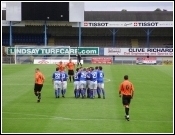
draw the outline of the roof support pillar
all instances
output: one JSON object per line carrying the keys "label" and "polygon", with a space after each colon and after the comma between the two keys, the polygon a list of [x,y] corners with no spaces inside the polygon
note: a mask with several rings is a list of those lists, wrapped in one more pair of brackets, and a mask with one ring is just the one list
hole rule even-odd
{"label": "roof support pillar", "polygon": [[117,47],[116,41],[116,38],[115,38],[117,34],[118,30],[117,28],[117,31],[114,27],[112,30],[109,29],[112,34],[112,39],[113,43],[112,41],[112,45],[114,48],[116,44]]}
{"label": "roof support pillar", "polygon": [[12,21],[10,21],[10,36],[9,41],[10,39],[9,44],[10,42],[10,48],[12,45]]}
{"label": "roof support pillar", "polygon": [[45,19],[44,28],[44,43],[46,47],[47,45],[47,26],[46,21]]}
{"label": "roof support pillar", "polygon": [[151,32],[152,34],[153,28],[151,31],[149,28],[146,30],[144,30],[146,34],[147,38],[147,43],[146,41],[147,48],[150,48],[150,38],[149,40],[150,36]]}
{"label": "roof support pillar", "polygon": [[81,30],[81,22],[79,22],[79,47],[81,47],[81,35],[82,31]]}

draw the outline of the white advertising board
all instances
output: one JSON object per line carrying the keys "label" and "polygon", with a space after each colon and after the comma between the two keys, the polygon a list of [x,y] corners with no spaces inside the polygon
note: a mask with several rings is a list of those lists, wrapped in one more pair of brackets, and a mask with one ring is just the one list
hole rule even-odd
{"label": "white advertising board", "polygon": [[[116,27],[121,28],[131,28],[152,27],[156,28],[161,27],[173,27],[173,21],[84,21],[86,22],[81,22],[81,27],[90,28],[118,28]],[[79,27],[78,23],[74,23],[73,22],[72,27]]]}
{"label": "white advertising board", "polygon": [[104,48],[104,55],[111,56],[109,55],[116,56],[173,56],[173,48]]}
{"label": "white advertising board", "polygon": [[[62,64],[66,64],[70,61],[68,60],[63,60],[49,59],[34,59],[34,64],[57,64],[61,61],[64,63]],[[77,64],[77,60],[72,60],[72,63],[73,61],[76,65]],[[83,60],[81,60],[81,64],[83,64]]]}

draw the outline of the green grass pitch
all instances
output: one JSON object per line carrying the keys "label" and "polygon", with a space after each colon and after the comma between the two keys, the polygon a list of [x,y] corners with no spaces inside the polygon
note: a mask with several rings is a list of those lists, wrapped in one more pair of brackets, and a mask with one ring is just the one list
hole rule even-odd
{"label": "green grass pitch", "polygon": [[[103,67],[105,75],[105,81],[106,99],[98,99],[97,97],[94,99],[75,99],[73,92],[73,83],[68,83],[68,89],[65,98],[56,99],[54,96],[54,92],[51,79],[52,74],[55,70],[55,65],[32,65],[3,65],[2,68],[2,127],[2,133],[173,133],[173,66],[157,66],[125,65],[104,65]],[[129,122],[124,119],[124,109],[121,103],[121,98],[119,98],[118,93],[119,84],[123,81],[123,77],[125,74],[129,75],[129,80],[135,85],[135,95],[131,102],[130,111],[130,120]],[[33,93],[34,77],[34,68],[39,67],[44,74],[46,79],[42,92],[42,98],[40,103],[36,103],[37,100]],[[84,65],[88,67],[93,65]]]}

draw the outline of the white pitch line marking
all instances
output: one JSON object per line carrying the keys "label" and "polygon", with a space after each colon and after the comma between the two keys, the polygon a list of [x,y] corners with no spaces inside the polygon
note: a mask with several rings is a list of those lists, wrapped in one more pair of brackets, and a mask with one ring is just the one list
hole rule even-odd
{"label": "white pitch line marking", "polygon": [[[65,120],[80,121],[90,121],[88,120],[93,121],[123,121],[124,119],[124,118],[120,120],[118,119],[104,119],[106,118],[102,119],[98,118],[99,119],[93,118],[87,119],[83,118],[85,119],[73,118],[60,117],[54,116],[43,115],[29,114],[17,113],[5,112],[1,112],[7,114],[21,115],[36,116],[38,117],[36,118],[30,118],[32,117],[24,118],[19,118],[15,117],[11,118],[7,117],[9,118],[3,118],[2,116],[2,119],[50,119],[61,120]],[[167,121],[169,120],[165,121],[167,120],[163,121],[157,121],[141,120],[132,120],[130,121],[139,122],[156,122],[160,123],[158,122],[163,123],[161,122],[169,123],[173,123],[173,121]]]}
{"label": "white pitch line marking", "polygon": [[[112,81],[110,79],[106,78],[104,78],[104,82],[108,82]],[[106,80],[107,81],[105,81],[105,80]]]}

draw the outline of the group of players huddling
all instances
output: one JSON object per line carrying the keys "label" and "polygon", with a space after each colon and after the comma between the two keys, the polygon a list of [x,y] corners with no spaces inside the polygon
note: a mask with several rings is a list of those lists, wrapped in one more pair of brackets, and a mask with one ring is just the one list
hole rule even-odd
{"label": "group of players huddling", "polygon": [[[104,73],[101,66],[97,67],[93,68],[95,67],[82,68],[84,67],[76,68],[76,69],[75,75],[73,71],[73,69],[69,70],[68,69],[68,74],[65,71],[65,66],[59,66],[62,65],[62,62],[61,62],[52,76],[52,81],[54,85],[55,93],[55,97],[58,98],[60,97],[60,91],[62,95],[62,97],[65,97],[65,95],[67,88],[67,83],[68,75],[69,73],[69,78],[71,77],[70,75],[73,75],[74,86],[74,90],[75,98],[79,98],[80,97],[84,98],[86,97],[92,99],[94,99],[97,94],[98,94],[98,98],[101,98],[101,93],[103,94],[103,98],[105,99],[104,80]],[[71,60],[70,61],[71,63]],[[73,72],[70,72],[71,71]],[[71,82],[71,79],[70,80]]]}
{"label": "group of players huddling", "polygon": [[85,98],[87,93],[87,98],[95,98],[96,94],[98,94],[98,98],[101,98],[101,91],[103,94],[103,98],[105,99],[104,82],[104,73],[101,66],[97,67],[81,68],[77,68],[74,77],[74,89],[75,97],[78,98],[81,96],[83,98]]}
{"label": "group of players huddling", "polygon": [[[66,94],[68,76],[69,74],[70,83],[71,81],[71,76],[73,76],[74,86],[74,90],[75,98],[79,98],[80,97],[85,98],[87,93],[87,98],[94,99],[96,95],[97,94],[98,94],[98,98],[101,98],[101,91],[103,94],[103,99],[105,99],[104,80],[104,73],[101,66],[97,67],[93,67],[83,68],[79,58],[77,68],[80,62],[81,67],[76,69],[75,75],[74,73],[74,69],[75,65],[70,58],[69,62],[65,65],[64,65],[61,60],[60,63],[55,65],[57,65],[56,71],[53,73],[52,78],[52,82],[54,85],[55,93],[55,97],[58,98],[60,97],[60,92],[62,93],[62,97],[65,97],[65,92]],[[128,80],[128,75],[124,75],[124,80],[120,85],[119,93],[119,97],[122,97],[122,101],[123,105],[125,108],[125,118],[128,122],[129,120],[129,107],[132,97],[133,99],[134,93],[134,88],[133,84],[129,81]],[[44,76],[39,69],[40,68],[36,68],[35,71],[35,75],[34,94],[38,97],[37,102],[39,103],[41,99],[41,92],[45,78]],[[68,69],[68,74],[65,71],[66,66]]]}

